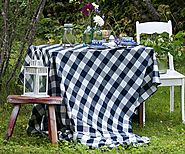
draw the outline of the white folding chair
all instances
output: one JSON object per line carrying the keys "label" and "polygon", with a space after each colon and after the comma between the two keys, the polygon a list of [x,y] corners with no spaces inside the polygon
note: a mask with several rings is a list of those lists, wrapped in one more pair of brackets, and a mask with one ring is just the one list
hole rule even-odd
{"label": "white folding chair", "polygon": [[[173,112],[174,110],[174,86],[180,86],[181,88],[181,106],[182,118],[182,122],[185,123],[184,103],[184,75],[178,72],[174,69],[173,56],[169,53],[168,52],[169,63],[169,67],[166,74],[160,74],[160,80],[161,82],[160,86],[170,86],[170,112]],[[169,34],[169,38],[171,38],[172,32],[172,24],[170,20],[167,22],[151,22],[139,23],[139,21],[136,22],[136,31],[137,43],[140,44],[140,34],[153,34],[155,33],[160,34],[164,32],[166,32]],[[145,103],[143,103],[143,110],[141,115],[144,117],[142,117],[143,121],[143,124],[145,124]]]}

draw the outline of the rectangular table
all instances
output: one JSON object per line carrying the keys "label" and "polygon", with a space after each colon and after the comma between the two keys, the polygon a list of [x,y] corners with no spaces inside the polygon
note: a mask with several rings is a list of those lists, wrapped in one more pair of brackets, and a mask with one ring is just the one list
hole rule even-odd
{"label": "rectangular table", "polygon": [[[73,48],[68,48],[64,49],[61,44],[55,44],[51,45],[30,46],[23,65],[29,65],[33,53],[37,55],[38,50],[42,52],[43,56],[42,58],[44,65],[49,67],[49,79],[48,94],[55,96],[63,96],[64,100],[61,105],[56,107],[57,126],[59,138],[59,140],[65,139],[70,140],[77,140],[90,147],[99,147],[103,145],[107,145],[110,147],[114,147],[123,144],[149,143],[149,138],[134,134],[132,130],[132,119],[136,109],[139,105],[153,94],[157,89],[157,85],[160,84],[159,74],[154,52],[152,48],[141,46],[137,46],[131,49],[119,48],[99,50],[86,48],[82,44],[77,45]],[[29,120],[27,131],[29,133],[45,133],[47,130],[47,106],[36,105],[33,108],[31,116]],[[19,77],[23,81],[23,72],[21,72]],[[29,82],[27,84],[29,87]]]}

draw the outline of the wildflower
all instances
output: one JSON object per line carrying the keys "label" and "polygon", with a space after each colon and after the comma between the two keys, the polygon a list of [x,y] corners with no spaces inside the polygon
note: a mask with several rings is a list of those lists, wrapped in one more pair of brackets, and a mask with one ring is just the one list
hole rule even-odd
{"label": "wildflower", "polygon": [[93,19],[94,19],[94,23],[96,23],[96,25],[103,26],[104,25],[104,21],[100,16],[96,15]]}
{"label": "wildflower", "polygon": [[93,3],[87,3],[87,5],[86,3],[82,9],[82,11],[83,15],[88,16],[91,14],[89,13],[95,9],[93,5],[91,4]]}
{"label": "wildflower", "polygon": [[98,5],[93,2],[92,5],[94,6],[95,12],[99,12],[99,5]]}

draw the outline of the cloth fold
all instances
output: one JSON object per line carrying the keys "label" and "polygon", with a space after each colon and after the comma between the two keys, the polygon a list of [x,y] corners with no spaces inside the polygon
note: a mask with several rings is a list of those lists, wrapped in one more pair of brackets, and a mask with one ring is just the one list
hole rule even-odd
{"label": "cloth fold", "polygon": [[[151,96],[157,89],[157,85],[160,84],[158,69],[153,49],[148,47],[141,46],[137,46],[131,49],[118,48],[101,50],[89,49],[86,47],[80,46],[70,49],[62,49],[60,45],[47,45],[45,46],[33,47],[38,48],[44,53],[43,61],[49,62],[50,71],[49,72],[49,89],[48,93],[51,95],[63,96],[64,99],[61,105],[56,107],[57,123],[57,127],[59,135],[59,140],[67,139],[68,140],[77,140],[90,147],[96,148],[105,145],[113,147],[123,144],[149,143],[149,138],[140,136],[133,133],[132,128],[132,118],[136,109],[140,104]],[[45,122],[47,118],[47,108],[37,105],[32,109],[32,115],[29,120],[28,129],[29,133],[48,130]],[[29,50],[27,55],[25,64],[29,63]],[[32,47],[28,49],[31,50]]]}

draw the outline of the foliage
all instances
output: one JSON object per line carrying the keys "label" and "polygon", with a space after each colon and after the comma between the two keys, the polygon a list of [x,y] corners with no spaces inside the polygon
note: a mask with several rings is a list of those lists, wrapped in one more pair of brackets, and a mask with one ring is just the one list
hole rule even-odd
{"label": "foliage", "polygon": [[167,2],[168,1],[162,0],[164,1],[159,0],[155,0],[154,2],[156,5],[157,10],[159,13],[162,20],[166,21],[170,19],[173,21],[174,27],[174,32],[176,33],[181,30],[184,30],[185,28],[185,19],[184,21],[185,15],[185,1],[181,0],[171,0]]}
{"label": "foliage", "polygon": [[[146,5],[146,1],[136,0],[137,1],[131,0],[113,0],[115,1],[109,0],[88,0],[90,3],[94,2],[100,6],[101,16],[104,16],[105,25],[101,29],[111,29],[117,37],[120,34],[125,34],[129,36],[135,36],[135,23],[137,20],[141,22],[154,20],[153,16],[148,9]],[[86,28],[87,18],[85,19],[81,11],[83,7],[87,2],[87,0],[73,0],[69,4],[69,1],[60,1],[52,0],[47,2],[44,12],[44,18],[51,18],[53,22],[54,26],[47,25],[49,26],[48,29],[46,23],[43,27],[49,31],[44,33],[45,37],[50,43],[50,40],[58,43],[58,39],[61,38],[62,32],[55,32],[59,29],[63,30],[62,29],[63,23],[73,23],[75,26],[76,34],[78,42],[82,42],[82,33]],[[168,1],[162,0],[155,0],[151,2],[154,7],[160,16],[160,21],[172,20],[175,35],[179,30],[185,30],[185,15],[184,10],[185,12],[185,7],[183,7],[185,2],[181,0],[172,0]],[[43,26],[40,26],[40,31]]]}
{"label": "foliage", "polygon": [[59,21],[51,18],[42,18],[39,23],[38,28],[37,37],[43,39],[45,39],[47,43],[51,43],[49,44],[56,43],[60,43],[60,42],[62,38],[63,30],[63,26],[58,22]]}
{"label": "foliage", "polygon": [[172,39],[171,37],[170,39],[167,33],[164,33],[160,35],[155,34],[153,35],[147,35],[141,36],[145,38],[141,40],[141,44],[146,45],[144,46],[149,46],[153,48],[157,55],[158,56],[168,55],[167,54],[168,52],[172,54],[174,58],[175,64],[178,65],[182,65],[185,63],[182,63],[185,58],[185,52],[184,48],[185,38],[185,33],[184,31],[180,31],[176,34],[172,35]]}
{"label": "foliage", "polygon": [[173,54],[175,62],[177,65],[182,66],[184,64],[185,56],[185,31],[179,31],[177,34],[173,35],[172,46],[173,44],[172,49],[174,51]]}

